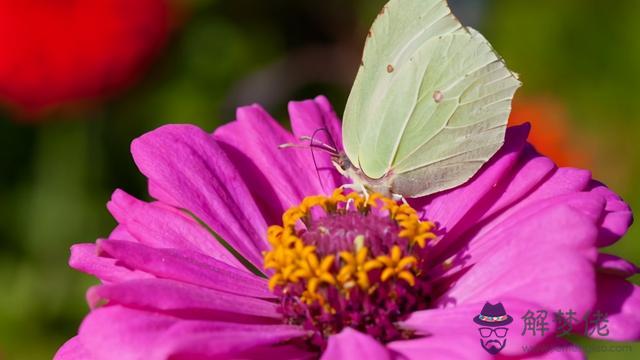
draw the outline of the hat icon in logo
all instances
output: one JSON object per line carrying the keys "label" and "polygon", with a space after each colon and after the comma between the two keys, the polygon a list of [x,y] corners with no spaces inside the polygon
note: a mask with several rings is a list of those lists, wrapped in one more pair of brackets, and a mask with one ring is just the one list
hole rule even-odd
{"label": "hat icon in logo", "polygon": [[513,318],[507,314],[505,309],[502,303],[490,304],[488,301],[483,307],[480,314],[474,317],[473,320],[476,324],[480,325],[479,330],[481,337],[480,342],[482,347],[488,352],[495,355],[503,349],[506,345],[506,337],[508,330],[506,326],[513,322]]}
{"label": "hat icon in logo", "polygon": [[487,302],[483,307],[480,314],[472,320],[478,324],[484,326],[496,327],[508,325],[513,321],[512,317],[506,314],[506,311],[502,303],[498,303],[494,305]]}

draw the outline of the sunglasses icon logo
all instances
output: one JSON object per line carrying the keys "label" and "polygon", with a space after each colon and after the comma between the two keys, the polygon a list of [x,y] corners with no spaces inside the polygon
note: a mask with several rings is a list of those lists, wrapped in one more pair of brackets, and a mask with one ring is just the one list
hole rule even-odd
{"label": "sunglasses icon logo", "polygon": [[479,340],[482,347],[489,353],[493,355],[497,354],[506,346],[507,340],[508,327],[507,326],[513,322],[513,318],[507,314],[505,309],[502,303],[491,304],[488,301],[483,307],[479,314],[473,317],[473,321],[478,327],[480,338]]}
{"label": "sunglasses icon logo", "polygon": [[508,328],[504,327],[492,328],[486,327],[482,327],[478,329],[482,338],[487,338],[491,336],[493,333],[496,337],[500,338],[504,338],[507,334],[508,330]]}

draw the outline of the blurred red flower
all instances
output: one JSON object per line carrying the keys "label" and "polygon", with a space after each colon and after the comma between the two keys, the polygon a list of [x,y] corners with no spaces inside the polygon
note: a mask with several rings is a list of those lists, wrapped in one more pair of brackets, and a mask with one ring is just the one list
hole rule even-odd
{"label": "blurred red flower", "polygon": [[169,27],[169,9],[166,0],[0,0],[0,100],[24,114],[33,115],[50,108],[76,101],[91,100],[110,95],[133,82],[151,58],[165,43]]}
{"label": "blurred red flower", "polygon": [[509,125],[517,125],[528,122],[533,124],[529,139],[538,151],[551,158],[560,166],[589,167],[591,157],[586,153],[578,150],[574,143],[577,138],[566,110],[560,102],[550,97],[530,97],[516,96],[512,106],[512,111],[509,118]]}

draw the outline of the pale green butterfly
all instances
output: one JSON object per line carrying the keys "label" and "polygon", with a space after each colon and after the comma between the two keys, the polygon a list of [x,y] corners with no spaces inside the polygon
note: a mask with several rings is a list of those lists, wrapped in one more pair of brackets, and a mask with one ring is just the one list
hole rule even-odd
{"label": "pale green butterfly", "polygon": [[356,189],[406,197],[419,197],[455,187],[467,181],[494,155],[504,142],[505,131],[514,93],[521,84],[514,73],[510,71],[485,38],[475,30],[463,26],[452,14],[445,0],[391,0],[382,10],[373,24],[366,41],[362,61],[345,109],[342,128],[345,153],[334,156],[333,161],[339,172],[353,180]]}

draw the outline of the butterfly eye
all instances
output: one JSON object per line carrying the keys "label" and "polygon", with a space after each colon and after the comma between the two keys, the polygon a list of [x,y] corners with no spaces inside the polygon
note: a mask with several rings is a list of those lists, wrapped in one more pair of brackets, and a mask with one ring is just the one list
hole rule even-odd
{"label": "butterfly eye", "polygon": [[345,159],[342,163],[342,168],[346,170],[352,167],[352,166],[351,162],[347,159]]}
{"label": "butterfly eye", "polygon": [[334,161],[341,169],[346,171],[352,167],[352,163],[344,153],[340,154],[334,158]]}

